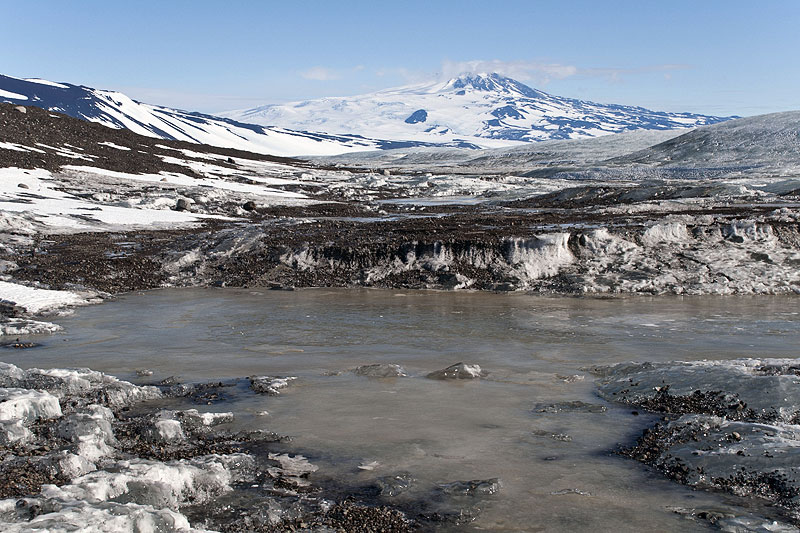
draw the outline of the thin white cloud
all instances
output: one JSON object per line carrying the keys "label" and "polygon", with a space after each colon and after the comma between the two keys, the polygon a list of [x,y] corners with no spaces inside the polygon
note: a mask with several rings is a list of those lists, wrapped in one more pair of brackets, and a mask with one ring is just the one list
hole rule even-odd
{"label": "thin white cloud", "polygon": [[300,77],[308,80],[319,81],[327,81],[345,78],[348,73],[359,73],[367,68],[363,65],[359,64],[349,68],[337,69],[321,66],[315,66],[298,73]]}
{"label": "thin white cloud", "polygon": [[300,76],[305,79],[319,81],[327,81],[339,79],[341,76],[337,71],[326,67],[316,66],[299,73]]}
{"label": "thin white cloud", "polygon": [[620,82],[624,76],[657,73],[663,73],[665,79],[670,79],[673,71],[686,70],[693,68],[689,65],[679,64],[662,64],[660,65],[648,65],[639,67],[627,68],[588,68],[580,70],[580,74],[586,77],[602,77],[612,82]]}
{"label": "thin white cloud", "polygon": [[442,63],[442,78],[451,78],[465,72],[484,73],[490,73],[495,72],[516,79],[527,81],[534,81],[540,84],[545,84],[550,81],[561,79],[577,75],[580,71],[578,67],[564,64],[522,60],[516,61],[496,60],[478,60],[457,62],[446,60]]}
{"label": "thin white cloud", "polygon": [[403,67],[388,67],[377,69],[374,73],[378,78],[389,77],[401,78],[405,83],[418,83],[428,81],[431,79],[431,74],[425,71],[408,69]]}
{"label": "thin white cloud", "polygon": [[674,64],[650,65],[640,67],[628,68],[598,67],[583,68],[572,65],[551,62],[522,60],[512,61],[494,60],[453,61],[445,60],[442,64],[441,77],[449,79],[465,72],[482,73],[489,73],[494,72],[523,81],[532,81],[539,85],[545,85],[551,81],[575,77],[591,78],[596,77],[604,78],[611,82],[620,82],[625,76],[652,73],[663,73],[668,78],[673,71],[690,69],[690,65]]}

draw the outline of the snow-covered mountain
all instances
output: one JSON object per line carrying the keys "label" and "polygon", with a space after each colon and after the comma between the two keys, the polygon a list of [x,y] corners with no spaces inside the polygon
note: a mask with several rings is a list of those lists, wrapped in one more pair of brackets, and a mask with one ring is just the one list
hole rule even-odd
{"label": "snow-covered mountain", "polygon": [[[99,123],[114,128],[126,128],[142,135],[170,140],[179,140],[272,155],[329,155],[349,152],[429,145],[430,143],[369,139],[356,135],[331,135],[243,123],[229,119],[138,102],[119,92],[39,79],[23,79],[0,75],[0,102],[30,105],[66,114],[81,119]],[[451,145],[463,147],[478,147],[467,142],[455,142]]]}
{"label": "snow-covered mountain", "polygon": [[276,155],[328,155],[375,150],[428,147],[497,148],[534,141],[589,138],[631,130],[668,130],[693,127],[721,122],[727,118],[681,113],[657,112],[638,107],[599,104],[550,95],[498,74],[469,74],[441,83],[403,87],[360,96],[328,98],[281,105],[271,105],[215,116],[138,102],[119,92],[39,79],[23,79],[0,75],[0,101],[35,106],[116,128],[126,128],[143,135],[171,140],[178,140]]}
{"label": "snow-covered mountain", "polygon": [[682,113],[658,112],[639,107],[601,104],[551,95],[527,86],[513,79],[494,73],[490,74],[466,74],[443,83],[423,84],[385,90],[360,96],[327,98],[277,105],[267,105],[251,109],[221,113],[225,117],[252,123],[336,134],[353,133],[372,138],[437,142],[476,137],[488,148],[487,140],[518,141],[588,138],[637,129],[662,130],[693,127],[721,122],[728,118]]}

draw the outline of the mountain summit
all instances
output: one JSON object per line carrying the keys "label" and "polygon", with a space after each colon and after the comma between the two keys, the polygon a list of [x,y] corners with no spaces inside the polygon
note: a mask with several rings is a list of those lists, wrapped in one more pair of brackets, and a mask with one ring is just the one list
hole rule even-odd
{"label": "mountain summit", "polygon": [[452,89],[457,92],[469,90],[504,93],[532,98],[546,97],[547,94],[527,86],[522,83],[515,80],[496,73],[486,74],[485,73],[477,74],[465,73],[456,78],[450,79],[442,88],[442,92]]}
{"label": "mountain summit", "polygon": [[496,73],[465,73],[444,83],[420,84],[349,97],[332,97],[223,113],[225,117],[251,123],[335,134],[353,134],[382,139],[439,142],[479,138],[487,146],[516,141],[587,138],[637,129],[662,130],[693,127],[721,122],[728,118],[685,113],[667,113],[631,106],[602,104],[551,95]]}

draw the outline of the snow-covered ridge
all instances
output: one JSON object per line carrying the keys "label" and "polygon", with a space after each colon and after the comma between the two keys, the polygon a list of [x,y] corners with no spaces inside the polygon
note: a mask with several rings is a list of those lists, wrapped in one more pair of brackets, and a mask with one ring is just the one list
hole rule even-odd
{"label": "snow-covered ridge", "polygon": [[230,119],[147,104],[135,101],[123,93],[37,79],[22,79],[0,75],[0,101],[39,107],[81,119],[99,123],[112,128],[126,128],[142,135],[170,140],[179,140],[272,155],[329,155],[355,151],[373,150],[426,144],[410,142],[400,143],[392,141],[369,139],[356,135],[332,135],[242,123]]}
{"label": "snow-covered ridge", "polygon": [[429,141],[477,138],[488,147],[489,139],[510,145],[517,141],[588,138],[633,130],[664,130],[688,128],[720,122],[727,118],[684,113],[665,113],[632,106],[602,104],[550,95],[498,74],[470,74],[460,76],[444,83],[420,84],[350,97],[332,97],[228,112],[221,115],[234,119],[259,124],[334,133],[353,133],[383,139]]}

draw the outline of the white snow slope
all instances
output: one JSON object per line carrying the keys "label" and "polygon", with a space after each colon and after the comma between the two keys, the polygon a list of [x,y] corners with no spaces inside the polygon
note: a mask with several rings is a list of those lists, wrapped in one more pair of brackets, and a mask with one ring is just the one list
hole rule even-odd
{"label": "white snow slope", "polygon": [[[511,146],[516,141],[533,141],[586,138],[639,129],[665,130],[692,127],[720,122],[726,118],[683,113],[658,112],[638,107],[600,104],[555,96],[531,88],[515,80],[494,73],[490,74],[465,74],[448,82],[407,86],[358,96],[327,98],[227,112],[220,115],[242,121],[266,125],[333,133],[354,133],[373,138],[435,142],[465,140],[488,148],[498,146],[497,141]],[[491,146],[489,140],[496,140]]]}
{"label": "white snow slope", "polygon": [[350,135],[335,136],[239,123],[228,119],[137,102],[123,93],[68,84],[62,84],[36,79],[22,79],[0,75],[0,101],[25,105],[31,105],[66,114],[81,119],[99,123],[112,128],[125,128],[142,135],[172,140],[179,140],[272,155],[330,155],[350,152],[395,147],[392,143]]}

